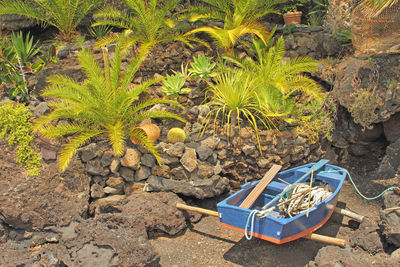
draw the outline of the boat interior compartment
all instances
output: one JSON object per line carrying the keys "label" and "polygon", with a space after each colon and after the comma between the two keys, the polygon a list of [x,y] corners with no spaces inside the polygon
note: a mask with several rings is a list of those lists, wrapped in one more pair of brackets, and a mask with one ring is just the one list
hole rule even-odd
{"label": "boat interior compartment", "polygon": [[[313,164],[303,166],[289,170],[280,172],[268,185],[260,195],[259,197],[252,206],[251,209],[261,206],[261,207],[271,200],[275,196],[281,192],[290,184],[294,183],[297,179],[305,174],[309,171]],[[315,173],[314,180],[319,180],[320,182],[328,184],[335,190],[337,189],[341,182],[340,176],[346,175],[344,171],[339,168],[329,165],[325,165],[323,169]],[[257,181],[252,183],[248,183],[244,185],[241,190],[227,199],[226,204],[236,206],[240,206],[240,205],[257,184]],[[310,182],[310,176],[302,182]]]}

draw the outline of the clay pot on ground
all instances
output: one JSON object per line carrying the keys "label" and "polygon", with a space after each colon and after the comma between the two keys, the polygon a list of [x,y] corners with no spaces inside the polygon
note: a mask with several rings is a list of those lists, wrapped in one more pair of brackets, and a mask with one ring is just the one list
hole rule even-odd
{"label": "clay pot on ground", "polygon": [[301,21],[302,13],[302,11],[296,11],[292,12],[288,12],[284,14],[283,15],[284,21],[286,26],[290,26],[293,23],[300,25]]}
{"label": "clay pot on ground", "polygon": [[[146,134],[146,136],[154,142],[160,137],[160,129],[157,125],[152,123],[147,123],[149,124],[143,124],[136,127],[135,126],[135,130],[139,130]],[[135,144],[139,143],[134,139],[134,138],[132,135],[130,138],[132,143]]]}

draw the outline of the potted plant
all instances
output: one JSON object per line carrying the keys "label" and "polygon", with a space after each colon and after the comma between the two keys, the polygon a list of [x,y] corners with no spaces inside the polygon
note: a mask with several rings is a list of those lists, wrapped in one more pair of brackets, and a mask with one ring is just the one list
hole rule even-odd
{"label": "potted plant", "polygon": [[285,3],[281,9],[286,27],[294,23],[298,25],[301,23],[302,11],[298,10],[299,7],[303,6],[304,3],[308,2],[308,0],[301,0],[295,1],[291,0],[286,3]]}

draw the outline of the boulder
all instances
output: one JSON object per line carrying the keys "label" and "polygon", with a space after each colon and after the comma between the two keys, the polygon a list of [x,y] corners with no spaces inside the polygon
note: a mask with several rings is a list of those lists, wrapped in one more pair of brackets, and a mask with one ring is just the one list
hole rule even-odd
{"label": "boulder", "polygon": [[378,176],[382,178],[391,178],[395,176],[399,171],[400,165],[400,139],[397,140],[397,141],[393,143],[386,147],[386,150],[385,155],[380,163],[378,170]]}
{"label": "boulder", "polygon": [[16,15],[10,14],[6,14],[8,15],[1,15],[0,18],[0,25],[2,30],[15,31],[16,31],[27,28],[33,27],[37,24],[35,20],[29,19],[23,16]]}
{"label": "boulder", "polygon": [[[383,56],[365,57],[346,57],[336,68],[336,76],[333,93],[342,106],[349,109],[356,104],[367,111],[374,109],[375,118],[370,117],[371,123],[378,123],[388,120],[394,114],[400,111],[400,96],[398,93],[398,84],[397,80],[400,75],[400,55],[381,55]],[[371,94],[370,98],[375,97],[383,104],[376,107],[362,106],[364,103],[355,102],[354,94],[358,90],[366,90]]]}
{"label": "boulder", "polygon": [[377,223],[369,220],[364,220],[360,225],[359,229],[356,230],[352,239],[351,242],[352,247],[359,247],[373,255],[379,252],[383,252],[383,245],[380,237],[378,233],[379,227]]}
{"label": "boulder", "polygon": [[400,210],[390,210],[390,208],[400,207],[400,196],[393,191],[389,191],[383,195],[384,203],[384,210],[380,211],[380,215],[382,223],[383,233],[388,243],[392,244],[398,248],[400,247]]}
{"label": "boulder", "polygon": [[317,254],[313,262],[308,264],[308,266],[322,267],[339,266],[347,267],[358,266],[370,266],[369,262],[359,255],[353,253],[348,247],[344,249],[336,246],[327,246],[320,249]]}
{"label": "boulder", "polygon": [[387,140],[391,143],[392,143],[400,139],[400,126],[399,128],[400,122],[400,111],[389,118],[389,120],[385,121],[383,124],[384,133]]}
{"label": "boulder", "polygon": [[115,214],[103,214],[91,219],[70,225],[60,230],[61,234],[61,238],[55,252],[58,258],[67,266],[158,266],[159,257],[152,247],[148,240],[145,226],[143,222],[133,217],[128,217]]}
{"label": "boulder", "polygon": [[147,179],[148,186],[148,190],[153,191],[160,192],[172,192],[190,197],[195,197],[199,199],[209,198],[221,195],[221,194],[229,189],[229,181],[226,177],[222,177],[215,175],[212,177],[207,179],[194,181],[180,181],[169,179],[164,178],[152,175]]}

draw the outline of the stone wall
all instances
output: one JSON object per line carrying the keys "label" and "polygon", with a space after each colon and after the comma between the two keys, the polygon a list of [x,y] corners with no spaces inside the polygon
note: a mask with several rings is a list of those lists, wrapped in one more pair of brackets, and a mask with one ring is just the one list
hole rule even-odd
{"label": "stone wall", "polygon": [[235,135],[229,140],[224,136],[208,136],[192,142],[171,144],[166,142],[164,134],[157,145],[162,159],[161,165],[157,163],[155,157],[142,147],[129,142],[125,154],[120,158],[115,157],[110,147],[106,141],[91,144],[80,149],[79,154],[80,158],[85,164],[87,173],[91,176],[91,194],[93,211],[101,198],[117,195],[123,195],[138,190],[173,192],[184,196],[202,199],[218,196],[232,188],[238,188],[244,183],[260,179],[273,164],[281,164],[285,168],[319,160],[324,154],[319,145],[311,145],[293,131],[279,132],[275,130],[261,131],[262,147],[262,153],[258,150],[256,139],[250,128],[245,127],[235,131]]}
{"label": "stone wall", "polygon": [[0,15],[0,26],[1,30],[15,31],[18,30],[26,28],[35,27],[36,23],[34,20],[28,19],[26,17],[15,15]]}

